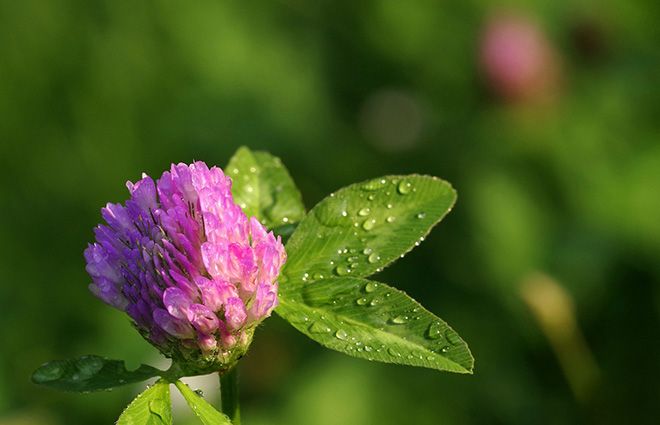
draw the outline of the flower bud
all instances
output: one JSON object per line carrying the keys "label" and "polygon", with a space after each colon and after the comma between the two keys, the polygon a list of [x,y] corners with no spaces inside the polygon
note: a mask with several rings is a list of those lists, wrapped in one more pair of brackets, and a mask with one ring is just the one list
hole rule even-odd
{"label": "flower bud", "polygon": [[136,183],[127,182],[131,198],[123,204],[109,204],[101,211],[106,224],[95,228],[96,241],[85,250],[86,269],[92,278],[91,291],[104,302],[127,313],[138,330],[147,340],[189,373],[204,373],[229,369],[247,350],[256,326],[271,313],[277,304],[278,274],[286,259],[286,254],[280,238],[267,231],[255,217],[248,218],[234,201],[231,192],[231,180],[217,167],[209,168],[203,162],[173,165],[156,182],[146,174]]}

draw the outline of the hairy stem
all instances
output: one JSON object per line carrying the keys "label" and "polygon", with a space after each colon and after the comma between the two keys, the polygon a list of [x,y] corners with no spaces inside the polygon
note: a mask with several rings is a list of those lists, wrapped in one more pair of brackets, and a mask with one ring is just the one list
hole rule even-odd
{"label": "hairy stem", "polygon": [[234,425],[240,425],[239,391],[238,388],[238,367],[236,366],[220,376],[221,402],[221,411],[228,416]]}

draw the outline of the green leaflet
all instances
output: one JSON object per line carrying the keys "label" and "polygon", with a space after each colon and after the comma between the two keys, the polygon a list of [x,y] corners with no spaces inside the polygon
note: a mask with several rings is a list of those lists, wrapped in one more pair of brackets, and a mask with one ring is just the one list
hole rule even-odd
{"label": "green leaflet", "polygon": [[200,396],[193,391],[184,383],[180,381],[176,381],[175,384],[192,410],[204,425],[222,425],[224,424],[231,425],[231,422],[227,416],[217,410],[210,404]]}
{"label": "green leaflet", "polygon": [[132,371],[127,370],[123,361],[109,359],[94,355],[88,355],[73,359],[51,361],[39,367],[32,375],[32,381],[37,384],[67,391],[84,392],[104,390],[127,384],[143,381],[152,377],[158,376],[163,372],[150,366],[142,365],[137,369]]}
{"label": "green leaflet", "polygon": [[289,291],[286,296],[282,296],[277,312],[285,318],[297,329],[312,339],[327,347],[352,356],[370,360],[408,365],[461,373],[472,373],[473,358],[466,344],[453,329],[406,294],[385,284],[364,279],[343,277],[325,279],[306,285],[300,291]]}
{"label": "green leaflet", "polygon": [[415,175],[403,176],[388,176],[348,186],[327,197],[314,207],[298,226],[286,245],[288,260],[283,271],[281,290],[285,292],[304,282],[311,282],[332,276],[345,276],[366,277],[378,271],[412,249],[454,205],[456,194],[449,183],[434,177]]}
{"label": "green leaflet", "polygon": [[164,381],[158,381],[152,386],[137,396],[123,412],[115,425],[172,425],[171,403],[169,387],[169,383]]}
{"label": "green leaflet", "polygon": [[226,166],[225,171],[228,176],[232,178],[232,192],[235,200],[248,216],[254,216],[269,229],[298,222],[304,217],[305,211],[300,193],[288,172],[279,159],[266,152],[253,152],[245,147],[240,147]]}
{"label": "green leaflet", "polygon": [[355,357],[461,373],[472,373],[473,358],[466,344],[447,324],[404,293],[381,283],[360,279],[379,271],[416,246],[451,209],[456,199],[456,194],[450,184],[438,178],[416,175],[403,176],[386,176],[346,187],[327,197],[314,207],[298,226],[286,245],[288,260],[281,276],[280,304],[276,312],[309,337],[327,347]]}

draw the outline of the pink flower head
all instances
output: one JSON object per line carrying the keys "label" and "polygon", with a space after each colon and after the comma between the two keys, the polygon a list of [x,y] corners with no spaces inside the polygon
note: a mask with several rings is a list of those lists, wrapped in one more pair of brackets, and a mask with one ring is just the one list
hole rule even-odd
{"label": "pink flower head", "polygon": [[479,55],[482,70],[488,83],[495,92],[507,100],[514,101],[536,101],[550,98],[556,94],[558,88],[559,70],[559,60],[554,48],[540,27],[532,20],[523,16],[512,14],[500,14],[490,19],[486,26],[482,37]]}
{"label": "pink flower head", "polygon": [[99,225],[95,230],[96,241],[85,250],[86,268],[92,278],[91,291],[105,302],[127,313],[144,336],[164,353],[178,361],[203,361],[201,368],[220,367],[234,361],[245,352],[257,324],[270,315],[277,304],[278,274],[286,259],[286,254],[280,238],[267,231],[255,217],[249,218],[234,201],[231,192],[231,180],[217,167],[208,168],[202,161],[190,165],[182,164],[174,165],[155,182],[146,174],[136,183],[127,182],[131,197],[125,204],[109,204],[101,211],[107,225]]}

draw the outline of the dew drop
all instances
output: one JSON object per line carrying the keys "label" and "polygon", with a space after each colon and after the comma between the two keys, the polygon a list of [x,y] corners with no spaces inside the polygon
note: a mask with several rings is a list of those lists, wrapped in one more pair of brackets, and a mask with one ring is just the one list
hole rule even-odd
{"label": "dew drop", "polygon": [[363,222],[362,227],[364,230],[368,231],[374,228],[376,223],[376,220],[372,218],[370,219],[368,219]]}
{"label": "dew drop", "polygon": [[374,350],[373,349],[371,346],[367,345],[366,346],[365,344],[364,349],[366,352],[370,352]]}
{"label": "dew drop", "polygon": [[315,274],[314,272],[313,279],[316,280],[320,280],[324,278],[324,275],[320,272],[316,272]]}
{"label": "dew drop", "polygon": [[390,216],[386,218],[386,222],[389,223],[393,223],[396,219],[396,217],[394,216]]}
{"label": "dew drop", "polygon": [[341,215],[342,217],[346,217],[348,216],[348,212],[346,210],[342,210],[344,211],[341,211]]}
{"label": "dew drop", "polygon": [[386,182],[382,179],[374,179],[362,185],[362,189],[368,191],[372,191],[380,189]]}
{"label": "dew drop", "polygon": [[368,256],[368,262],[373,264],[374,263],[378,262],[381,258],[377,253],[373,253]]}
{"label": "dew drop", "polygon": [[368,247],[366,248],[364,248],[363,253],[365,255],[370,255],[373,251],[373,249]]}
{"label": "dew drop", "polygon": [[375,198],[376,197],[372,194],[367,197],[367,198],[369,201],[373,201]]}
{"label": "dew drop", "polygon": [[403,324],[407,323],[409,319],[408,316],[403,315],[399,315],[391,319],[390,322],[393,324]]}
{"label": "dew drop", "polygon": [[412,185],[409,181],[403,180],[397,185],[397,190],[400,194],[404,195],[409,194],[412,189]]}
{"label": "dew drop", "polygon": [[374,300],[373,298],[369,304],[371,307],[372,305],[372,307],[377,305],[380,304],[380,300],[378,298],[374,298]]}
{"label": "dew drop", "polygon": [[335,334],[336,338],[340,339],[341,340],[347,340],[348,338],[347,332],[341,329],[338,329]]}
{"label": "dew drop", "polygon": [[368,282],[365,286],[364,288],[365,292],[369,293],[373,292],[377,289],[378,285],[378,283],[374,282]]}
{"label": "dew drop", "polygon": [[364,208],[363,208],[358,211],[358,215],[361,216],[368,216],[370,213],[371,212],[370,208],[366,207]]}
{"label": "dew drop", "polygon": [[199,389],[198,389],[194,391],[198,396],[203,397],[204,395],[203,390]]}
{"label": "dew drop", "polygon": [[428,339],[437,339],[441,337],[441,323],[436,321],[430,324],[427,330],[426,335]]}
{"label": "dew drop", "polygon": [[426,217],[426,213],[422,212],[421,212],[416,215],[416,216],[418,219],[422,219]]}
{"label": "dew drop", "polygon": [[63,376],[64,370],[58,365],[53,363],[49,363],[42,366],[37,370],[33,376],[33,378],[35,381],[40,383],[53,381],[58,379]]}
{"label": "dew drop", "polygon": [[449,350],[449,346],[445,346],[443,347],[439,350],[443,353],[447,353]]}
{"label": "dew drop", "polygon": [[389,202],[386,206],[387,209],[389,209],[393,208],[393,205],[390,203]]}
{"label": "dew drop", "polygon": [[394,356],[401,357],[401,355],[395,348],[391,347],[387,350],[390,355]]}
{"label": "dew drop", "polygon": [[314,322],[310,325],[309,330],[310,332],[319,334],[322,333],[330,333],[331,329],[326,325],[322,323],[318,322]]}
{"label": "dew drop", "polygon": [[356,300],[356,304],[362,306],[366,305],[368,302],[368,300],[366,298],[362,297],[363,298],[359,298]]}
{"label": "dew drop", "polygon": [[346,266],[342,265],[338,265],[335,269],[335,273],[339,276],[344,276],[350,273],[352,271]]}

